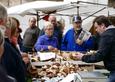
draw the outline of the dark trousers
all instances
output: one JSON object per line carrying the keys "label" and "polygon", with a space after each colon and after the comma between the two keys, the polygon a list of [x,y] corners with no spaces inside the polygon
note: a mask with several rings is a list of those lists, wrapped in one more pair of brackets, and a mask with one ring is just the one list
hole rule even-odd
{"label": "dark trousers", "polygon": [[111,71],[108,79],[108,82],[115,82],[115,71]]}

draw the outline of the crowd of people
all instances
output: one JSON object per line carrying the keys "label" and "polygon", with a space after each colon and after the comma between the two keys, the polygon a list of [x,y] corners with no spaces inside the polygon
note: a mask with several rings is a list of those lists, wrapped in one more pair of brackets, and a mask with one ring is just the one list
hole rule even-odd
{"label": "crowd of people", "polygon": [[[93,27],[94,25],[96,32],[97,30],[97,35],[91,35],[88,39],[84,41],[79,38],[79,36],[84,29],[82,27],[82,18],[79,16],[73,16],[72,24],[73,24],[71,29],[67,31],[65,35],[63,35],[63,30],[62,32],[63,27],[60,27],[64,25],[59,25],[55,16],[49,16],[48,21],[44,23],[44,27],[41,31],[36,25],[36,21],[37,22],[36,18],[32,17],[29,20],[29,26],[26,30],[23,37],[22,38],[20,34],[23,30],[20,28],[20,24],[19,20],[13,17],[8,17],[6,8],[1,4],[0,5],[0,82],[27,82],[27,65],[29,62],[28,52],[47,51],[55,51],[59,50],[66,51],[79,51],[79,53],[73,55],[71,56],[76,57],[81,60],[88,63],[92,63],[102,61],[104,61],[105,68],[110,71],[110,74],[108,82],[115,82],[115,77],[114,79],[115,71],[115,35],[114,37],[115,31],[115,26],[111,24],[110,20],[105,16],[99,16],[95,18],[93,22]],[[86,52],[93,49],[98,51],[94,54],[95,55],[89,54],[87,55],[80,52],[82,52]]]}

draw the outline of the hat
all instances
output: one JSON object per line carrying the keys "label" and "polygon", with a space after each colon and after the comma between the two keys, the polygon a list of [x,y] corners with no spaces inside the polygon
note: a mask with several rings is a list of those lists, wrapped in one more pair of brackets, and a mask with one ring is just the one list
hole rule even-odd
{"label": "hat", "polygon": [[82,22],[82,20],[80,16],[74,16],[73,18],[73,22]]}

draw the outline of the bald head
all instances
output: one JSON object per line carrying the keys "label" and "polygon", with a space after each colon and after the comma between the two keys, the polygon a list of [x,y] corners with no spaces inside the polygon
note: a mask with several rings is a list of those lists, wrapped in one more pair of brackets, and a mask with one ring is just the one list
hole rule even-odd
{"label": "bald head", "polygon": [[36,25],[36,18],[35,17],[31,17],[29,20],[29,24],[31,28],[35,27]]}
{"label": "bald head", "polygon": [[49,22],[51,22],[55,27],[57,22],[57,21],[55,16],[49,16],[49,20],[48,18]]}

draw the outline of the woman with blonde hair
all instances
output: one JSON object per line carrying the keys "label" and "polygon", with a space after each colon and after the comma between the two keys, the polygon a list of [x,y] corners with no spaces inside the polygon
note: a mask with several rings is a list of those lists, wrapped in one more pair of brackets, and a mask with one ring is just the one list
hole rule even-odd
{"label": "woman with blonde hair", "polygon": [[17,25],[16,18],[12,17],[8,17],[6,27],[11,29],[8,31],[9,33],[8,37],[9,35],[8,39],[9,38],[11,43],[14,45],[18,44],[17,43],[17,41],[16,37],[14,37],[16,33],[17,27]]}
{"label": "woman with blonde hair", "polygon": [[17,47],[16,46],[17,42],[17,38],[15,36],[17,28],[17,26],[18,26],[15,18],[11,17],[10,16],[7,20],[5,34],[4,32],[5,36],[5,45],[4,43],[5,52],[4,52],[2,57],[1,59],[1,63],[6,70],[8,74],[9,75],[13,77],[18,81],[16,82],[26,82],[26,73],[25,64],[24,64],[20,53]]}
{"label": "woman with blonde hair", "polygon": [[38,51],[57,51],[58,49],[58,41],[56,37],[55,38],[53,34],[54,32],[54,27],[52,23],[50,22],[45,22],[44,28],[45,34],[39,37],[35,45],[35,49]]}

